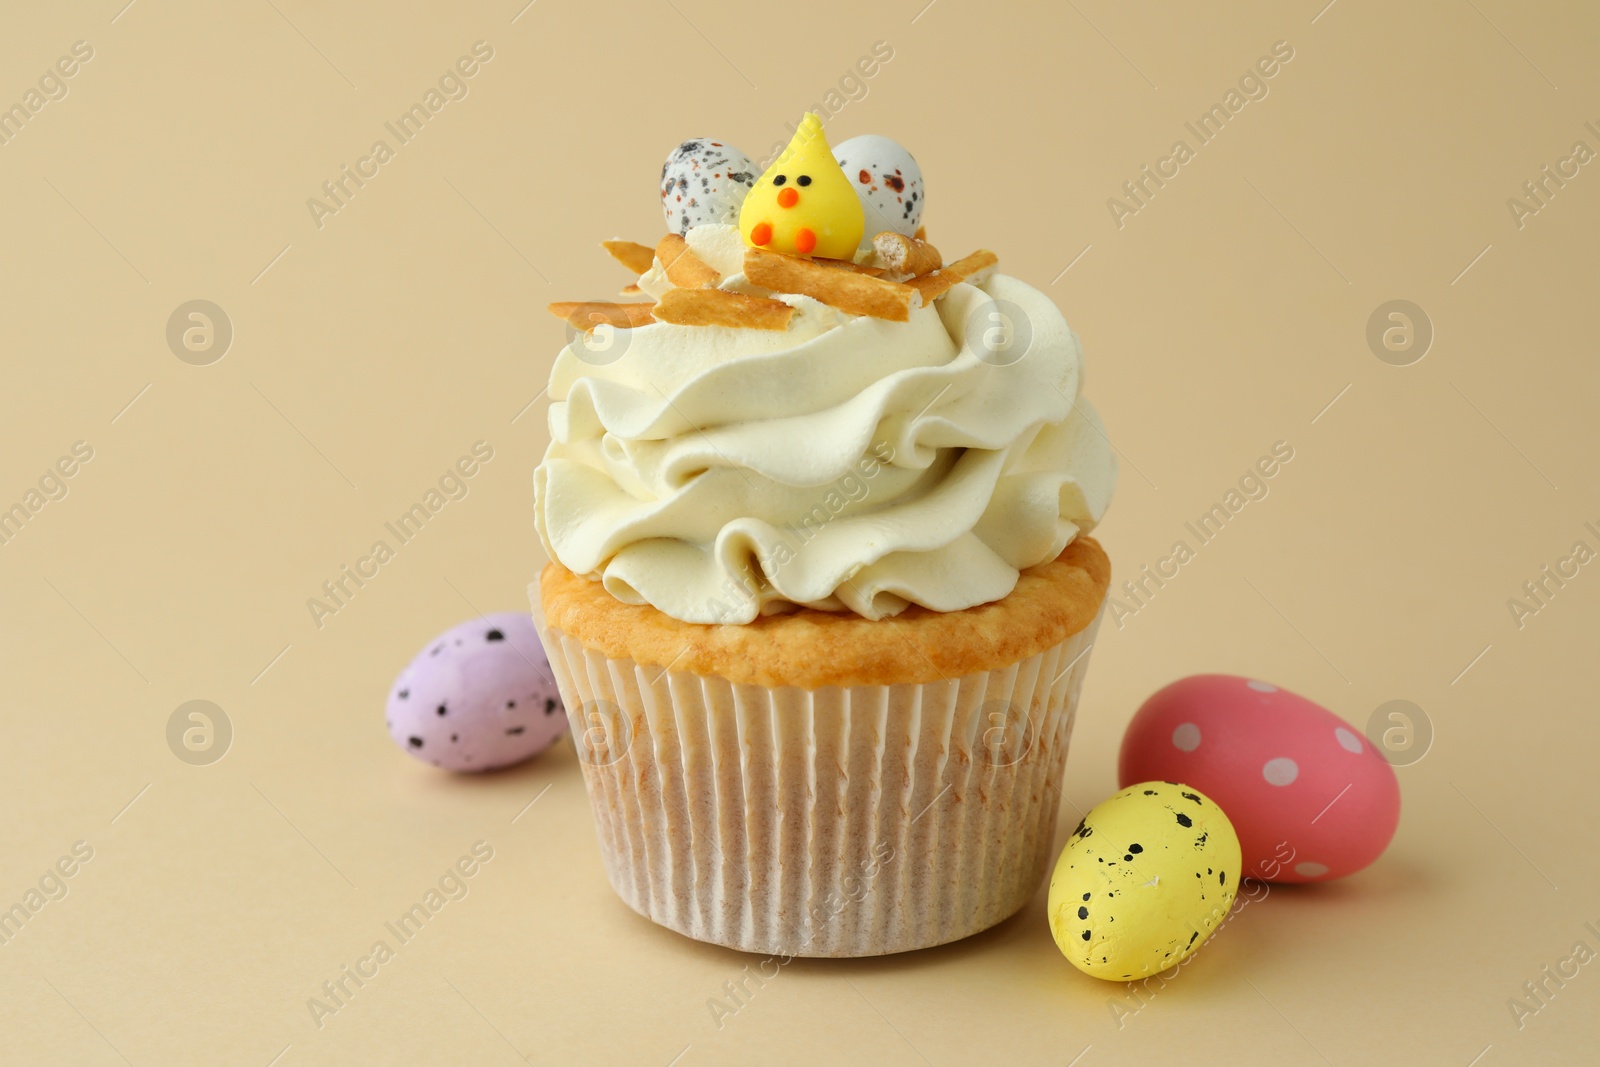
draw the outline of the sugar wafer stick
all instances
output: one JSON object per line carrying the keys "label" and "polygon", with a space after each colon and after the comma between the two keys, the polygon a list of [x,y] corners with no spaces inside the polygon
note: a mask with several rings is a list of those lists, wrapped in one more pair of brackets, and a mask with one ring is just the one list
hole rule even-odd
{"label": "sugar wafer stick", "polygon": [[634,242],[618,239],[614,239],[601,242],[603,248],[625,267],[637,275],[643,274],[651,268],[655,253],[650,247]]}
{"label": "sugar wafer stick", "polygon": [[606,323],[618,328],[628,328],[647,324],[654,321],[651,303],[623,303],[584,301],[567,301],[548,304],[548,311],[565,320],[576,329],[587,332],[600,323]]}
{"label": "sugar wafer stick", "polygon": [[744,275],[752,284],[778,292],[802,294],[849,313],[902,322],[909,320],[909,312],[916,305],[917,293],[911,287],[864,274],[823,265],[810,260],[753,247],[746,250]]}
{"label": "sugar wafer stick", "polygon": [[933,300],[960,282],[965,281],[993,268],[999,262],[994,252],[979,250],[932,273],[911,279],[904,284],[920,293],[924,304],[931,304]]}
{"label": "sugar wafer stick", "polygon": [[936,248],[927,242],[916,238],[909,238],[895,231],[886,231],[873,237],[872,244],[879,263],[892,272],[912,276],[923,275],[942,267],[942,256]]}
{"label": "sugar wafer stick", "polygon": [[669,281],[676,287],[690,289],[710,288],[720,284],[721,275],[692,252],[684,238],[676,234],[668,234],[660,240],[654,254],[660,261]]}

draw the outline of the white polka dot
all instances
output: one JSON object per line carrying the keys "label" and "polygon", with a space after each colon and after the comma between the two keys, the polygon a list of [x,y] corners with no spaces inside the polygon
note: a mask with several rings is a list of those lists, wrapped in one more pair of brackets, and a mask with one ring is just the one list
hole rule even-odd
{"label": "white polka dot", "polygon": [[1329,868],[1322,864],[1308,861],[1296,864],[1294,869],[1297,874],[1309,878],[1318,878],[1328,874]]}
{"label": "white polka dot", "polygon": [[1341,747],[1353,753],[1361,753],[1363,749],[1361,740],[1351,731],[1344,727],[1340,727],[1335,730],[1336,738]]}
{"label": "white polka dot", "polygon": [[1267,683],[1255,680],[1251,680],[1247,682],[1248,688],[1260,692],[1269,693],[1278,691],[1277,687]]}
{"label": "white polka dot", "polygon": [[1298,766],[1294,760],[1282,757],[1278,757],[1267,761],[1263,768],[1263,776],[1268,783],[1277,786],[1286,786],[1294,782],[1298,776],[1299,770]]}
{"label": "white polka dot", "polygon": [[1198,748],[1201,738],[1199,727],[1193,723],[1183,723],[1175,728],[1172,735],[1172,743],[1178,749],[1185,752],[1191,752]]}

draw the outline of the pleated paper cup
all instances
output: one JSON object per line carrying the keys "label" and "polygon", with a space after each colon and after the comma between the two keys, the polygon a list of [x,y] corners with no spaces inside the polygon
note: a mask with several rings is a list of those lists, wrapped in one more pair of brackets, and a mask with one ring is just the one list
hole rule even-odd
{"label": "pleated paper cup", "polygon": [[689,937],[753,953],[856,958],[944,944],[983,931],[1017,912],[1036,891],[1050,863],[1064,766],[1077,702],[1100,617],[1060,643],[1004,668],[920,684],[771,688],[604,655],[547,623],[537,585],[531,590],[534,614],[568,713],[610,885],[629,906],[653,921]]}

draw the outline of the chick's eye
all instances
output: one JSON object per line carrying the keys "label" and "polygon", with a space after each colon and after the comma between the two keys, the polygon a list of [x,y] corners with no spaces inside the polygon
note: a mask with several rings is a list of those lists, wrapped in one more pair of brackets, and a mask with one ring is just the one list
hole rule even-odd
{"label": "chick's eye", "polygon": [[780,186],[784,185],[787,179],[785,174],[778,174],[773,178],[772,183],[775,186]]}
{"label": "chick's eye", "polygon": [[803,187],[811,185],[811,177],[807,175],[801,175],[796,180],[798,185]]}

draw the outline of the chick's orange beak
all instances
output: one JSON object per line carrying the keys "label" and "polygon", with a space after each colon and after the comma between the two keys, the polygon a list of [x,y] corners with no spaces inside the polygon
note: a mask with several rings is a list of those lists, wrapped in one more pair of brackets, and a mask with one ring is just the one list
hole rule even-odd
{"label": "chick's orange beak", "polygon": [[799,193],[793,188],[782,188],[777,195],[777,202],[781,208],[791,208],[795,206],[799,199]]}

